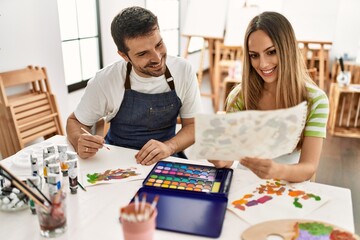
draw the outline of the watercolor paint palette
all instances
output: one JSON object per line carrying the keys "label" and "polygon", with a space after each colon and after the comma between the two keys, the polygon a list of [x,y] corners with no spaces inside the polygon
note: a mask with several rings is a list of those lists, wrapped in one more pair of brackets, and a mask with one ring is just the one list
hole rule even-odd
{"label": "watercolor paint palette", "polygon": [[219,169],[213,167],[191,164],[162,161],[159,161],[153,168],[143,182],[143,186],[137,191],[140,199],[146,196],[146,201],[151,203],[157,194],[160,196],[157,205],[158,214],[156,222],[157,229],[165,230],[209,237],[216,238],[220,236],[228,202],[228,194],[234,170],[225,168]]}
{"label": "watercolor paint palette", "polygon": [[226,193],[228,190],[230,182],[230,178],[232,177],[232,171],[228,171],[231,169],[217,169],[214,167],[179,163],[167,162],[162,161],[157,163],[144,182],[144,186],[182,190],[198,192],[215,193]]}

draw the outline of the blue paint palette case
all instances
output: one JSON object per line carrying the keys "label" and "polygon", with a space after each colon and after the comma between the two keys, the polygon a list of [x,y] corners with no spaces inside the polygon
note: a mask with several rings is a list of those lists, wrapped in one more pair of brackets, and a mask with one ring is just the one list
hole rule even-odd
{"label": "blue paint palette case", "polygon": [[158,213],[157,220],[157,229],[172,231],[209,237],[216,238],[220,236],[228,201],[227,197],[229,190],[233,173],[232,169],[225,168],[219,169],[213,167],[191,164],[178,163],[174,162],[159,161],[153,168],[143,182],[143,187],[139,189],[138,194],[141,200],[145,193],[147,201],[151,203],[156,195],[159,195],[159,200],[157,206]]}

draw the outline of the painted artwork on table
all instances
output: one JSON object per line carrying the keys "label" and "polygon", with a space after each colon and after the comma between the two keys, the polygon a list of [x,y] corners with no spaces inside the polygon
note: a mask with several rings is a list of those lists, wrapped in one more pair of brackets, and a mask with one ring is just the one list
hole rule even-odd
{"label": "painted artwork on table", "polygon": [[304,217],[315,210],[320,207],[330,199],[327,196],[322,194],[321,195],[306,189],[306,184],[301,185],[291,184],[285,181],[272,179],[270,180],[263,180],[259,183],[237,192],[233,194],[231,194],[232,198],[229,198],[228,208],[238,215],[238,216],[251,224],[277,219],[298,218]]}
{"label": "painted artwork on table", "polygon": [[85,178],[84,185],[89,186],[106,183],[123,182],[138,180],[144,179],[146,176],[141,170],[135,167],[131,167],[127,168],[108,169],[101,172],[86,173]]}

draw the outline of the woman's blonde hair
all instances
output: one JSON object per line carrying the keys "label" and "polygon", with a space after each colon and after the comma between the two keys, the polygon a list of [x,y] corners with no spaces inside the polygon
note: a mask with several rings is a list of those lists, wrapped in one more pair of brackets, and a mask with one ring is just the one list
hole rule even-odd
{"label": "woman's blonde hair", "polygon": [[244,47],[243,70],[241,86],[237,87],[238,92],[232,95],[232,101],[226,106],[231,109],[231,106],[240,96],[244,103],[244,110],[254,110],[259,108],[258,104],[263,90],[264,82],[252,66],[249,54],[248,43],[249,36],[254,32],[258,30],[264,31],[270,38],[274,45],[278,59],[278,75],[276,93],[276,108],[287,108],[295,106],[308,98],[305,82],[313,82],[307,72],[305,64],[296,39],[294,31],[289,21],[282,15],[276,12],[263,12],[251,20],[246,31],[244,41]]}

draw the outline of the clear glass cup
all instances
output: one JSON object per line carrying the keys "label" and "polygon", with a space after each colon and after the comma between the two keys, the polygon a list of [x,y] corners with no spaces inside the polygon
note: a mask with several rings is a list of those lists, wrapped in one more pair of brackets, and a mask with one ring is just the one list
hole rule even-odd
{"label": "clear glass cup", "polygon": [[66,196],[65,192],[61,192],[52,198],[52,205],[46,209],[36,203],[36,211],[38,216],[40,228],[40,232],[41,236],[49,238],[56,237],[66,232],[67,225],[66,202]]}

